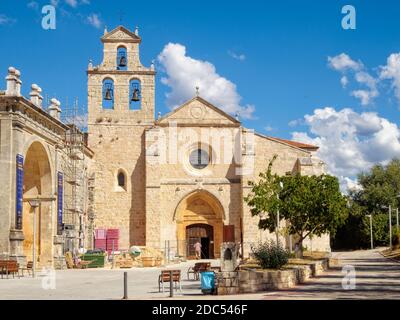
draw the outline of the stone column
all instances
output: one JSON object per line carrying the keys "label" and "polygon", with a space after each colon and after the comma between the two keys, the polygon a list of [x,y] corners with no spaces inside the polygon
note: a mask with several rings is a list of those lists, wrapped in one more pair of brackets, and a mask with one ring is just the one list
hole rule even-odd
{"label": "stone column", "polygon": [[24,162],[26,161],[25,156],[23,152],[24,136],[24,127],[23,123],[16,120],[12,123],[11,138],[11,164],[10,168],[11,176],[11,186],[10,191],[11,195],[10,212],[9,211],[10,219],[10,230],[9,234],[10,248],[9,250],[11,259],[16,260],[21,264],[26,264],[26,257],[23,251],[23,245],[24,237],[23,230],[16,229],[16,155],[20,154],[24,156]]}

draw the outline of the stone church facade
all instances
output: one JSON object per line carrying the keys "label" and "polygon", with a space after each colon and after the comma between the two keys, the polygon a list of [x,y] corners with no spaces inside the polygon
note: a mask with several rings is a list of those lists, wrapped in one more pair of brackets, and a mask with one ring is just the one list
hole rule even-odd
{"label": "stone church facade", "polygon": [[[192,256],[192,242],[201,240],[207,257],[219,257],[221,242],[229,239],[243,244],[244,252],[248,254],[250,245],[262,239],[275,236],[258,230],[258,220],[252,216],[243,199],[249,192],[248,181],[257,179],[261,171],[265,170],[270,159],[276,154],[278,158],[274,170],[280,174],[323,174],[325,165],[314,155],[317,147],[261,135],[242,126],[241,122],[197,95],[169,114],[155,118],[155,72],[153,64],[147,68],[141,64],[139,50],[141,39],[137,33],[119,27],[101,37],[105,48],[103,62],[94,68],[90,63],[88,72],[89,146],[94,151],[93,168],[95,175],[94,209],[96,213],[96,226],[103,228],[120,228],[120,247],[127,248],[131,245],[143,245],[163,249],[167,246],[177,255]],[[313,240],[314,249],[329,250],[329,236]],[[132,81],[139,83],[141,98],[140,104],[132,107],[133,94]],[[107,83],[112,80],[112,108],[105,108],[107,92]],[[120,48],[124,50],[124,62],[127,66],[124,70],[120,69]]]}
{"label": "stone church facade", "polygon": [[[273,169],[280,175],[299,173],[307,175],[324,173],[324,164],[315,155],[317,147],[296,142],[265,136],[244,127],[237,117],[232,117],[197,94],[190,100],[166,115],[155,117],[155,82],[156,72],[153,65],[146,67],[141,64],[139,51],[141,40],[136,29],[134,33],[121,26],[109,32],[105,31],[101,40],[104,47],[102,64],[95,66],[90,62],[88,68],[88,133],[84,134],[73,126],[60,121],[60,103],[53,98],[47,112],[43,107],[40,87],[33,85],[29,100],[20,95],[21,82],[19,70],[10,67],[7,77],[7,90],[0,93],[0,178],[4,186],[0,194],[0,254],[6,252],[17,259],[30,259],[32,255],[32,214],[31,199],[41,198],[38,214],[36,249],[41,263],[55,265],[57,260],[67,248],[94,248],[93,236],[95,228],[116,228],[120,230],[119,249],[128,249],[131,245],[147,246],[163,250],[167,247],[177,256],[193,256],[193,242],[202,242],[205,258],[219,258],[222,241],[234,241],[243,245],[243,254],[248,257],[251,244],[270,238],[275,239],[275,235],[258,229],[258,218],[253,218],[243,199],[250,190],[247,182],[257,180],[260,172],[264,171],[274,155],[278,156]],[[314,250],[329,250],[329,235],[304,242]],[[290,239],[280,234],[281,241],[288,247]]]}

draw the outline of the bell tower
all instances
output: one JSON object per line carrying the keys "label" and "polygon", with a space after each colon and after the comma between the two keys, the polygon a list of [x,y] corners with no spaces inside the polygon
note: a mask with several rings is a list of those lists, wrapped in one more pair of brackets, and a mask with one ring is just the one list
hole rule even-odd
{"label": "bell tower", "polygon": [[149,68],[144,67],[140,61],[139,48],[141,40],[138,34],[138,28],[133,32],[122,26],[120,26],[109,32],[105,29],[103,37],[101,39],[104,47],[103,52],[103,62],[99,65],[94,67],[91,61],[88,67],[88,100],[89,124],[94,123],[100,124],[104,121],[109,124],[110,120],[114,122],[129,124],[151,124],[154,120],[154,106],[155,72],[153,63]]}
{"label": "bell tower", "polygon": [[93,210],[95,217],[95,228],[119,228],[119,236],[118,244],[120,248],[128,248],[132,245],[145,245],[146,216],[145,211],[145,147],[144,138],[146,129],[154,125],[155,74],[154,65],[145,68],[140,61],[139,48],[141,41],[137,29],[133,32],[122,26],[120,26],[109,32],[105,30],[101,39],[103,46],[103,62],[96,67],[90,62],[87,70],[88,80],[88,140],[89,146],[94,152],[94,161],[91,169],[94,188]]}

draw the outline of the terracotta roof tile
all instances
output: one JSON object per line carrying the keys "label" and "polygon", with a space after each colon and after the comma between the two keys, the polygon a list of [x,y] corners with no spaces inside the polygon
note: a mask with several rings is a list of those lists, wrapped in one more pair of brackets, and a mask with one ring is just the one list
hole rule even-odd
{"label": "terracotta roof tile", "polygon": [[271,138],[288,144],[294,146],[298,148],[310,150],[318,150],[319,148],[318,146],[307,144],[299,142],[283,139],[275,137],[271,137]]}

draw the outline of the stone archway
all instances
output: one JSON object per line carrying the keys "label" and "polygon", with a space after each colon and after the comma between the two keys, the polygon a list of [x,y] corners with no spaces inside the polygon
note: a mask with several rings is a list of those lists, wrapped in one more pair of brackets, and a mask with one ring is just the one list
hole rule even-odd
{"label": "stone archway", "polygon": [[[177,237],[179,250],[180,254],[190,257],[190,248],[187,246],[191,245],[191,233],[194,229],[199,228],[198,232],[201,233],[201,227],[206,231],[202,232],[205,233],[204,238],[208,238],[208,245],[207,249],[209,252],[208,258],[220,258],[220,248],[223,238],[223,225],[224,211],[222,205],[216,197],[207,191],[202,190],[193,192],[181,200],[175,211],[175,218],[177,226]],[[199,234],[199,240],[203,237]]]}
{"label": "stone archway", "polygon": [[[22,222],[24,238],[23,245],[23,254],[27,257],[27,261],[32,261],[33,239],[33,210],[27,200],[38,197],[43,198],[50,198],[52,193],[52,177],[50,164],[48,156],[44,147],[40,142],[33,142],[29,147],[26,153],[24,164],[24,173],[23,196],[24,200],[23,207],[23,217]],[[52,253],[53,243],[53,227],[51,211],[51,202],[42,202],[36,212],[36,244],[35,248],[37,260],[41,265],[47,265],[51,264],[53,255]]]}

